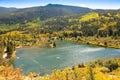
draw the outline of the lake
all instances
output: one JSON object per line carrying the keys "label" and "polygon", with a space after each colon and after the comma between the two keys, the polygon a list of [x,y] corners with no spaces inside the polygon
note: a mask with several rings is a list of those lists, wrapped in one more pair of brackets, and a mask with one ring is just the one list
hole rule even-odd
{"label": "lake", "polygon": [[23,71],[24,74],[28,74],[30,72],[36,72],[42,74],[40,75],[48,74],[52,72],[52,70],[57,69],[62,69],[67,67],[71,67],[79,64],[80,63],[88,63],[88,62],[103,58],[103,59],[116,57],[120,57],[120,49],[105,48],[101,47],[97,47],[86,45],[81,45],[66,41],[57,41],[56,43],[57,47],[55,48],[22,48],[18,49],[16,54],[17,56],[14,61],[14,67],[22,67]]}

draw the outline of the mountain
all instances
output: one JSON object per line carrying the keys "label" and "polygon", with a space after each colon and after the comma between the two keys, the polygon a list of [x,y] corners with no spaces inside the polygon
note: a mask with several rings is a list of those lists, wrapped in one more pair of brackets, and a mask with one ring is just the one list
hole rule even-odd
{"label": "mountain", "polygon": [[40,18],[41,20],[45,20],[52,17],[60,16],[71,15],[78,14],[82,14],[87,13],[92,11],[92,9],[83,7],[71,6],[65,5],[53,4],[49,4],[45,6],[42,6],[28,8],[20,9],[16,11],[12,12],[7,15],[0,17],[0,23],[5,23],[12,24],[21,22],[26,21],[24,20],[30,21],[36,18]]}
{"label": "mountain", "polygon": [[4,14],[15,11],[18,9],[16,8],[10,8],[0,7],[0,14]]}

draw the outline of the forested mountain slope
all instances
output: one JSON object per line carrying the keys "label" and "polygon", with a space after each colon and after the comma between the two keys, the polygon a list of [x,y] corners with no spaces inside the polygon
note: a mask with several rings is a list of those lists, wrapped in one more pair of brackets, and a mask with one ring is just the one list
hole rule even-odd
{"label": "forested mountain slope", "polygon": [[70,6],[65,5],[53,4],[49,4],[45,6],[42,6],[28,8],[20,9],[14,12],[11,12],[10,14],[2,16],[1,18],[0,16],[0,23],[5,23],[9,24],[20,23],[24,22],[26,20],[30,21],[36,18],[41,18],[39,19],[43,20],[53,17],[60,16],[71,15],[78,14],[82,14],[87,13],[92,11],[92,9],[82,7]]}
{"label": "forested mountain slope", "polygon": [[17,8],[10,8],[0,7],[0,15],[7,14],[7,13],[12,12],[18,10]]}
{"label": "forested mountain slope", "polygon": [[103,37],[108,36],[120,36],[120,12],[118,11],[114,12],[116,11],[112,12],[104,12],[100,13],[94,12],[86,14],[82,16],[80,15],[72,16],[66,17],[68,16],[53,18],[49,19],[45,21],[44,22],[43,26],[41,26],[45,28],[43,29],[47,31],[45,33],[49,32],[62,31],[69,30],[75,32],[77,34],[85,36],[96,36],[94,35],[105,36]]}

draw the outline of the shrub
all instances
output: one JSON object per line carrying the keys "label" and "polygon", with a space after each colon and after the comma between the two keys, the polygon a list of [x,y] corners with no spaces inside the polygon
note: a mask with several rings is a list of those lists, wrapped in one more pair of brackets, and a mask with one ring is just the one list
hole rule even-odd
{"label": "shrub", "polygon": [[106,73],[107,71],[107,73],[111,71],[106,67],[101,67],[100,70],[101,72]]}

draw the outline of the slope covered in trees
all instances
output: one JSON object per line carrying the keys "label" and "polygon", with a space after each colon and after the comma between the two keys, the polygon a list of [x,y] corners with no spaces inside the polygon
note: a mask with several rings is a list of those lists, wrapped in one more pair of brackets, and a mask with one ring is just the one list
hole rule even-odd
{"label": "slope covered in trees", "polygon": [[[70,38],[80,43],[93,44],[102,46],[107,47],[109,47],[120,48],[119,44],[120,44],[119,40],[120,32],[120,12],[118,11],[110,12],[112,11],[108,11],[104,12],[104,11],[100,13],[96,12],[94,12],[88,13],[84,15],[79,15],[65,16],[61,16],[52,18],[45,20],[40,20],[40,18],[37,18],[31,21],[29,21],[25,20],[23,24],[19,23],[11,25],[3,25],[7,27],[2,27],[1,30],[1,34],[16,30],[21,32],[26,35],[29,34],[35,35],[35,36],[40,34],[44,34],[48,37],[50,38],[51,37],[66,38]],[[15,27],[12,27],[13,26]],[[4,31],[5,30],[7,31]]]}
{"label": "slope covered in trees", "polygon": [[17,8],[10,8],[0,7],[0,15],[6,14],[17,10]]}
{"label": "slope covered in trees", "polygon": [[[112,11],[108,11],[104,12],[104,11],[100,13],[96,12],[93,12],[82,15],[78,14],[80,15],[65,16],[61,16],[47,19],[48,20],[42,20],[38,17],[30,21],[29,22],[26,18],[26,20],[22,20],[22,23],[8,24],[3,24],[5,23],[0,24],[0,28],[1,32],[0,30],[1,33],[5,33],[5,31],[13,30],[26,31],[28,32],[33,31],[33,33],[35,29],[35,32],[42,33],[49,33],[51,34],[55,32],[62,31],[63,33],[61,34],[65,37],[68,37],[73,36],[71,37],[80,36],[95,36],[99,37],[98,36],[102,37],[113,36],[120,36],[120,12],[118,11],[110,12]],[[71,33],[68,32],[71,31]]]}
{"label": "slope covered in trees", "polygon": [[12,24],[17,23],[23,23],[25,20],[30,21],[34,19],[39,18],[42,20],[44,20],[52,17],[59,16],[71,15],[76,14],[82,14],[90,12],[92,9],[82,7],[70,6],[65,5],[53,4],[49,4],[45,6],[36,7],[28,8],[20,9],[14,12],[9,13],[8,15],[2,16],[0,18],[0,23]]}
{"label": "slope covered in trees", "polygon": [[94,12],[86,14],[82,16],[79,15],[67,17],[68,16],[53,18],[49,19],[45,21],[44,22],[42,26],[44,29],[45,31],[46,29],[46,33],[59,31],[73,31],[76,35],[77,37],[77,35],[80,36],[80,35],[83,36],[98,36],[102,37],[113,36],[120,36],[119,29],[120,31],[119,27],[120,29],[120,13],[116,11],[117,12],[110,13],[112,12],[104,13],[106,12],[100,13],[98,13]]}

